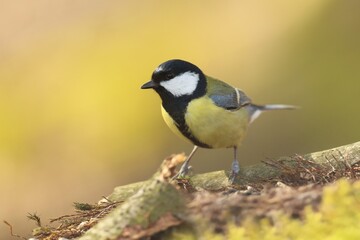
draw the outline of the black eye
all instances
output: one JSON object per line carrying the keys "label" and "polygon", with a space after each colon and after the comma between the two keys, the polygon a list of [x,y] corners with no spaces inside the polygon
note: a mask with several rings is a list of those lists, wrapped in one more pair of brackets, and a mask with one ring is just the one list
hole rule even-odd
{"label": "black eye", "polygon": [[168,73],[165,75],[165,79],[168,80],[169,80],[175,77],[176,76],[172,73]]}

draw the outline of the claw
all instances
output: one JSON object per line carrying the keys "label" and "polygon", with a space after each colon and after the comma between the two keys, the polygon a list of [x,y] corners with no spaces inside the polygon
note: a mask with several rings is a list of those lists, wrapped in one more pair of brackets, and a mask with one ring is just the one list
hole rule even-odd
{"label": "claw", "polygon": [[229,181],[232,186],[235,182],[236,178],[238,174],[239,173],[237,173],[232,170],[230,176],[229,177]]}
{"label": "claw", "polygon": [[188,173],[191,168],[191,166],[189,166],[185,164],[184,164],[179,171],[173,178],[172,176],[172,180],[184,178],[188,175]]}
{"label": "claw", "polygon": [[191,166],[189,166],[189,163],[191,158],[197,150],[198,148],[199,147],[195,145],[192,151],[189,155],[188,157],[181,167],[179,171],[172,179],[173,180],[180,178],[185,178],[191,168]]}

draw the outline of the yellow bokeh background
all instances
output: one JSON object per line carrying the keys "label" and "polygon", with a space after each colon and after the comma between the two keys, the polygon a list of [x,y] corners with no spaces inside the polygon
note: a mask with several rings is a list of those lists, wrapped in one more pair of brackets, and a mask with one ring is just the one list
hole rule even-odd
{"label": "yellow bokeh background", "polygon": [[[106,1],[94,0],[32,1],[8,1],[0,2],[0,218],[12,223],[15,232],[28,236],[33,224],[26,220],[26,213],[37,212],[46,223],[48,219],[71,212],[72,202],[95,202],[112,191],[115,186],[146,179],[155,171],[163,158],[174,152],[189,152],[192,147],[171,133],[161,119],[159,98],[154,92],[140,90],[140,86],[150,78],[152,72],[159,63],[173,58],[185,59],[199,66],[206,74],[226,81],[242,89],[257,103],[281,103],[301,106],[301,110],[267,113],[254,123],[239,153],[241,165],[254,164],[264,159],[297,153],[305,153],[359,141],[360,123],[359,101],[360,97],[360,16],[358,12],[360,2],[328,0],[297,1],[160,1]],[[230,168],[232,150],[199,150],[192,163],[196,173]],[[7,225],[0,225],[0,240],[9,238]]]}

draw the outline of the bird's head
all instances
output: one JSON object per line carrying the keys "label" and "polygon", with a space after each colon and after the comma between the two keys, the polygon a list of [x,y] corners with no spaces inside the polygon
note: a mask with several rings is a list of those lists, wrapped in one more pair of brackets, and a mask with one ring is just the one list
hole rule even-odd
{"label": "bird's head", "polygon": [[155,69],[153,73],[150,81],[141,86],[142,89],[148,89],[152,88],[158,93],[163,100],[170,98],[175,99],[184,98],[193,99],[204,95],[206,91],[206,78],[202,71],[198,67],[191,63],[186,61],[176,59],[167,61],[161,64]]}

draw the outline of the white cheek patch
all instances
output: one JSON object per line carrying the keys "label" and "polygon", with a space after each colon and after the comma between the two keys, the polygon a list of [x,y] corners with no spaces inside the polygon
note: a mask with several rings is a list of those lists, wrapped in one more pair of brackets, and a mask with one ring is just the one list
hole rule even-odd
{"label": "white cheek patch", "polygon": [[170,80],[166,81],[160,82],[160,85],[163,87],[173,95],[177,97],[185,95],[191,95],[195,90],[197,86],[199,79],[199,74],[197,74],[193,72],[186,72]]}

